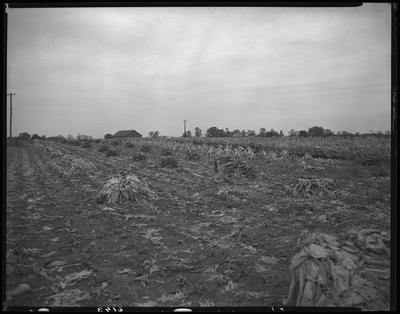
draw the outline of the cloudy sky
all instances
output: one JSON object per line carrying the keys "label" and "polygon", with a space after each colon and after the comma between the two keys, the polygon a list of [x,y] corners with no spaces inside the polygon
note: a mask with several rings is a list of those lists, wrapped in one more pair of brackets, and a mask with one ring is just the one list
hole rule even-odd
{"label": "cloudy sky", "polygon": [[144,135],[153,130],[159,130],[162,135],[180,136],[183,131],[183,119],[187,120],[187,127],[192,130],[197,126],[204,131],[211,126],[233,129],[258,130],[262,127],[284,131],[304,129],[317,125],[337,131],[365,132],[390,129],[390,35],[391,29],[390,4],[370,4],[359,7],[341,8],[224,8],[72,8],[8,9],[8,91],[16,92],[13,101],[13,135],[24,132],[52,135],[84,134],[96,137],[122,129],[135,129]]}

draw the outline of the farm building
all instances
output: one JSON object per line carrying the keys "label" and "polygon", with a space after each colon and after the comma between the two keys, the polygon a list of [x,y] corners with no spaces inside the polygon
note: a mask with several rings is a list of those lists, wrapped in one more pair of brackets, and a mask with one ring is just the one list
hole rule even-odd
{"label": "farm building", "polygon": [[121,130],[117,132],[113,135],[113,138],[121,138],[138,137],[142,137],[142,135],[135,130]]}

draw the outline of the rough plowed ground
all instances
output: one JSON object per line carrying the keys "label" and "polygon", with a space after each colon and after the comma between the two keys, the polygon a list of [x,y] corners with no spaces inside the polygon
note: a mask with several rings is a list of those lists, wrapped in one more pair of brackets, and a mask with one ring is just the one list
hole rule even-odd
{"label": "rough plowed ground", "polygon": [[[214,173],[214,163],[207,156],[195,161],[186,160],[183,153],[172,153],[179,163],[178,168],[161,168],[157,164],[162,154],[156,148],[147,154],[147,162],[133,162],[130,157],[140,149],[116,147],[120,155],[110,158],[97,151],[99,146],[83,148],[65,144],[54,144],[65,154],[73,154],[96,165],[98,171],[94,177],[64,177],[50,165],[50,158],[45,151],[28,142],[18,146],[9,146],[7,156],[7,279],[8,305],[119,306],[244,306],[281,305],[288,292],[291,279],[289,269],[291,258],[299,249],[297,245],[300,234],[306,231],[320,231],[333,234],[359,227],[390,231],[390,178],[374,176],[375,168],[361,166],[345,161],[310,160],[309,164],[323,168],[314,173],[300,166],[297,160],[288,159],[269,163],[256,159],[248,162],[256,170],[257,178],[236,177],[227,181],[220,173]],[[131,172],[146,182],[158,196],[157,200],[141,204],[130,202],[117,205],[96,203],[96,195],[106,180],[122,170]],[[306,198],[293,196],[290,189],[296,185],[299,176],[310,175],[335,179],[340,189],[338,197]],[[380,279],[379,287],[389,296],[388,279]],[[18,293],[13,290],[21,284],[28,284],[30,288],[24,293]],[[391,165],[381,165],[388,171]]]}

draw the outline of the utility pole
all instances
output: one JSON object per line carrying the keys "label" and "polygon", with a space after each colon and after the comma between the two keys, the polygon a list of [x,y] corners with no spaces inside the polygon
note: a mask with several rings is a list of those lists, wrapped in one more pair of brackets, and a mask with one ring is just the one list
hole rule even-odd
{"label": "utility pole", "polygon": [[10,96],[10,138],[12,138],[12,96],[17,94],[15,93],[11,93],[13,92],[9,93],[8,92],[8,96]]}
{"label": "utility pole", "polygon": [[183,120],[184,124],[184,135],[182,136],[186,137],[186,124],[187,120]]}

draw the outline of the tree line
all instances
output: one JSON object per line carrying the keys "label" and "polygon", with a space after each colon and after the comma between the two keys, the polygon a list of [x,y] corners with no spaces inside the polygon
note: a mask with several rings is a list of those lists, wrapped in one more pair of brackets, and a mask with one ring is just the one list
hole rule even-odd
{"label": "tree line", "polygon": [[[227,128],[224,129],[213,126],[207,129],[204,135],[206,137],[263,137],[267,138],[288,136],[286,137],[330,137],[334,136],[345,137],[370,136],[390,136],[390,131],[382,132],[371,132],[362,134],[358,132],[354,133],[343,131],[334,132],[330,129],[326,129],[321,126],[314,126],[307,129],[309,130],[302,130],[296,131],[291,129],[286,136],[281,129],[278,133],[273,129],[268,130],[265,128],[260,128],[259,132],[252,130],[242,130],[236,129],[231,131]],[[194,136],[190,130],[189,130],[182,134],[182,137],[199,137],[203,136],[202,130],[197,126],[194,130]],[[160,131],[151,131],[149,137],[156,138],[160,137]]]}
{"label": "tree line", "polygon": [[[357,132],[353,133],[345,131],[340,131],[334,132],[330,129],[326,129],[321,126],[314,126],[306,130],[294,131],[296,130],[291,129],[286,136],[282,131],[282,130],[278,132],[273,129],[267,131],[266,128],[260,128],[259,132],[252,130],[242,130],[236,129],[231,131],[227,128],[224,129],[214,126],[207,129],[204,135],[206,137],[263,137],[267,138],[288,136],[286,137],[330,137],[334,136],[339,137],[363,137],[368,136],[387,137],[391,135],[390,131],[381,132],[381,131],[365,133],[361,133]],[[18,135],[17,139],[28,140],[46,140],[44,139],[53,140],[72,141],[76,140],[81,141],[93,140],[92,136],[79,134],[74,138],[71,134],[66,137],[61,135],[49,137],[42,135],[35,134],[31,135],[27,132],[23,132]],[[181,137],[203,137],[203,132],[199,127],[195,127],[193,134],[190,130],[186,131]],[[149,137],[154,138],[158,138],[162,136],[158,130],[149,132]],[[104,135],[105,139],[113,138],[112,134],[108,133]]]}

